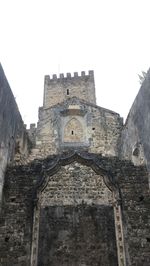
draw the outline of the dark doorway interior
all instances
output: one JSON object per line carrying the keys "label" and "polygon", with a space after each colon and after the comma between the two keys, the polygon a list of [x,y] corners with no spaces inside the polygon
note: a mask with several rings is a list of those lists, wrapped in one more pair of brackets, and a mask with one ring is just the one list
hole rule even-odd
{"label": "dark doorway interior", "polygon": [[117,266],[117,255],[113,209],[111,206],[101,205],[94,205],[90,206],[83,204],[76,206],[50,206],[43,208],[41,208],[39,232],[38,266]]}

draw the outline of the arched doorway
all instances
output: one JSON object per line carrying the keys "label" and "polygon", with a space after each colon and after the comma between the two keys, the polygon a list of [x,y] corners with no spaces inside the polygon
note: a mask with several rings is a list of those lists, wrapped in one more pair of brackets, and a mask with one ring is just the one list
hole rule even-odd
{"label": "arched doorway", "polygon": [[58,265],[65,266],[78,266],[82,265],[87,266],[107,265],[108,266],[125,265],[122,225],[121,213],[119,203],[119,192],[117,186],[108,173],[98,167],[92,160],[88,160],[78,155],[74,155],[69,158],[59,160],[56,165],[46,172],[42,183],[37,191],[37,204],[35,208],[33,231],[32,251],[31,266],[54,266]]}

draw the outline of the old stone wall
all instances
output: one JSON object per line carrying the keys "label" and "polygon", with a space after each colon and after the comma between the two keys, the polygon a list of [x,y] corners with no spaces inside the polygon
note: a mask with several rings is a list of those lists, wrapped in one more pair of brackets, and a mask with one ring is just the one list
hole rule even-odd
{"label": "old stone wall", "polygon": [[32,232],[33,203],[32,198],[34,197],[34,193],[32,189],[34,180],[32,176],[32,172],[30,172],[29,167],[19,167],[10,168],[11,170],[6,172],[4,187],[3,198],[2,210],[0,220],[0,266],[6,266],[11,264],[17,266],[25,266],[30,265],[31,244]]}
{"label": "old stone wall", "polygon": [[82,204],[77,206],[53,206],[41,209],[40,223],[39,242],[38,266],[45,265],[60,266],[60,261],[62,266],[72,265],[76,266],[79,265],[94,266],[99,265],[106,266],[118,266],[115,239],[115,235],[113,213],[113,208],[109,206],[102,206],[96,205],[90,206]]}
{"label": "old stone wall", "polygon": [[[122,217],[123,217],[124,233],[125,240],[126,254],[127,265],[148,266],[150,263],[150,214],[149,210],[150,206],[149,188],[148,179],[148,175],[147,170],[139,166],[135,168],[126,164],[123,166],[121,171],[124,172],[124,176],[120,176],[119,181],[120,188],[122,193],[122,208],[123,212]],[[126,178],[125,176],[126,172]]]}
{"label": "old stone wall", "polygon": [[[102,176],[96,175],[94,171],[90,168],[75,162],[63,167],[57,174],[50,176],[46,187],[39,196],[40,206],[39,237],[38,265],[49,265],[49,263],[56,266],[61,262],[61,265],[97,265],[99,262],[102,265],[117,265],[117,258],[115,233],[114,217],[112,203],[113,205],[113,196],[111,192],[104,183]],[[49,246],[51,246],[51,250],[49,250]]]}
{"label": "old stone wall", "polygon": [[3,183],[5,170],[7,163],[11,162],[16,154],[19,158],[20,160],[20,155],[25,156],[28,152],[28,139],[26,131],[20,114],[15,100],[3,70],[1,64],[0,66],[0,201],[1,203],[2,191]]}
{"label": "old stone wall", "polygon": [[128,159],[132,160],[135,164],[141,164],[145,161],[150,172],[150,133],[149,135],[150,129],[150,71],[148,71],[147,75],[132,106],[125,124],[124,128],[122,132],[121,145],[121,156]]}
{"label": "old stone wall", "polygon": [[62,102],[70,98],[75,96],[87,101],[88,102],[96,104],[95,92],[94,75],[93,71],[89,71],[89,75],[85,75],[85,72],[82,72],[80,77],[79,75],[78,77],[78,73],[74,73],[74,75],[72,78],[70,73],[67,73],[67,77],[64,77],[63,73],[62,75],[61,73],[59,78],[55,75],[54,74],[52,79],[50,79],[50,76],[45,76],[44,91],[44,99],[43,106],[44,108],[48,108],[52,106]]}
{"label": "old stone wall", "polygon": [[[11,264],[17,266],[24,266],[35,265],[33,260],[31,265],[31,249],[32,251],[32,259],[37,253],[38,263],[46,266],[50,263],[54,263],[58,266],[61,259],[63,266],[69,265],[67,263],[72,261],[76,265],[91,265],[96,266],[99,262],[102,265],[117,265],[115,249],[114,218],[113,207],[117,198],[112,204],[112,192],[110,191],[117,182],[120,189],[120,197],[117,202],[121,205],[123,230],[125,243],[126,261],[128,266],[149,266],[150,262],[150,249],[149,210],[150,206],[148,180],[148,173],[145,166],[134,166],[130,161],[121,161],[114,157],[105,157],[95,154],[84,153],[83,156],[80,152],[80,156],[71,157],[67,154],[60,156],[53,156],[49,157],[44,160],[36,160],[27,165],[15,166],[11,166],[7,169],[4,190],[4,195],[2,209],[2,214],[0,220],[0,266],[8,266],[11,260]],[[121,243],[122,234],[119,220],[121,216],[117,216],[116,225],[119,243]],[[120,244],[120,252],[124,247]],[[38,222],[39,226],[33,226]],[[80,176],[78,171],[82,171]],[[92,167],[97,173],[93,172]],[[38,254],[36,249],[38,245]],[[72,243],[76,243],[75,247]]]}
{"label": "old stone wall", "polygon": [[46,109],[40,108],[39,113],[39,121],[37,126],[36,141],[36,148],[38,152],[39,156],[43,157],[49,154],[54,154],[58,153],[63,150],[73,148],[75,149],[80,147],[94,153],[101,153],[104,155],[117,155],[120,135],[123,124],[122,125],[122,120],[118,114],[109,110],[89,104],[76,98],[72,98],[64,103],[57,105],[52,108]]}
{"label": "old stone wall", "polygon": [[76,162],[72,163],[74,164],[67,165],[63,167],[58,173],[50,177],[49,178],[46,188],[42,192],[40,196],[40,200],[41,206],[51,206],[71,205],[82,204],[80,203],[93,204],[112,205],[113,200],[112,196],[112,192],[108,189],[106,185],[104,184],[103,177],[96,175],[94,171],[86,166],[80,164]]}

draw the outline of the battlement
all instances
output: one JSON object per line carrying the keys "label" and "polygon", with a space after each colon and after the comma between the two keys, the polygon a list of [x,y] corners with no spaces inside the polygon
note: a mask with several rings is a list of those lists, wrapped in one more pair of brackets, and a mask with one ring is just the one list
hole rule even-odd
{"label": "battlement", "polygon": [[45,76],[44,87],[44,97],[43,106],[44,108],[48,108],[52,106],[62,102],[69,98],[74,97],[96,104],[95,91],[94,75],[94,71],[90,70],[87,74],[85,71],[80,72],[82,73],[74,72],[73,74],[69,73],[64,74],[62,73],[57,76],[58,75],[54,74],[51,77],[48,75]]}
{"label": "battlement", "polygon": [[63,73],[58,74],[60,75],[54,74],[52,76],[48,75],[45,75],[45,83],[49,83],[49,82],[58,80],[67,79],[82,78],[88,77],[91,78],[91,77],[94,78],[94,72],[93,70],[89,70],[87,75],[85,71],[81,71],[81,73],[75,72],[73,74],[69,72],[70,73],[66,73],[66,75]]}

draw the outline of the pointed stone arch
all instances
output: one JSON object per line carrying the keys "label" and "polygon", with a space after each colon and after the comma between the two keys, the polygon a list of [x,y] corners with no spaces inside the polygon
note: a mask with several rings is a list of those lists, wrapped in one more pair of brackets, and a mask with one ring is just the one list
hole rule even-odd
{"label": "pointed stone arch", "polygon": [[[54,161],[50,163],[49,167],[45,167],[43,164],[44,171],[43,172],[43,177],[41,181],[38,185],[36,190],[37,192],[37,199],[34,212],[33,233],[32,237],[33,239],[32,243],[32,247],[31,266],[38,266],[38,236],[37,232],[39,232],[41,207],[45,214],[45,209],[50,210],[46,207],[43,208],[41,204],[42,203],[41,199],[41,195],[45,190],[49,184],[49,178],[52,177],[57,183],[57,174],[64,168],[77,162],[81,165],[89,167],[89,172],[91,168],[96,174],[100,176],[108,189],[112,192],[113,196],[112,208],[114,208],[114,219],[116,235],[116,242],[117,246],[118,258],[119,265],[125,265],[124,254],[124,244],[122,226],[122,221],[120,201],[120,193],[119,188],[114,176],[109,172],[108,168],[104,166],[103,160],[102,163],[95,157],[91,154],[87,153],[80,153],[75,151],[69,154],[61,154],[60,156],[56,157]],[[51,209],[55,208],[55,205],[51,205]],[[59,203],[55,209],[60,208]],[[124,263],[120,264],[120,262],[122,259]],[[48,157],[46,163],[48,165]],[[92,208],[91,205],[86,205]],[[65,207],[65,205],[61,205]]]}
{"label": "pointed stone arch", "polygon": [[55,159],[52,164],[48,167],[43,167],[45,168],[41,181],[37,185],[37,196],[47,185],[48,181],[48,177],[53,175],[60,171],[61,167],[70,164],[74,162],[77,162],[81,164],[81,165],[85,165],[93,169],[93,170],[96,174],[101,175],[103,179],[105,184],[108,188],[111,191],[115,193],[117,201],[118,200],[120,199],[120,193],[119,189],[118,184],[115,178],[110,172],[111,171],[106,170],[104,166],[102,167],[93,154],[78,152],[74,151],[67,154],[62,154],[55,158]]}
{"label": "pointed stone arch", "polygon": [[64,142],[83,142],[84,138],[84,131],[83,126],[79,120],[76,118],[74,117],[70,119],[67,123],[64,128]]}

